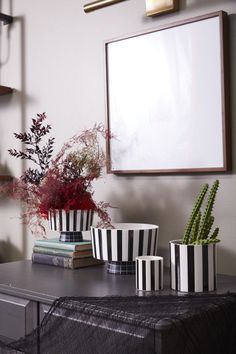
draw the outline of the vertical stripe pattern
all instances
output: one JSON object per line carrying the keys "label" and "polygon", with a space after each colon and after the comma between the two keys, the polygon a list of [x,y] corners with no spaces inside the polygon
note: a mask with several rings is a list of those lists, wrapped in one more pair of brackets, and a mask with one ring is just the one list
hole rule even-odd
{"label": "vertical stripe pattern", "polygon": [[91,227],[92,239],[93,253],[96,254],[96,258],[107,261],[120,262],[129,262],[134,261],[137,256],[148,255],[155,255],[157,251],[158,233],[158,225],[155,228],[147,230],[136,229],[132,230],[122,229],[124,230],[116,229],[102,229]]}
{"label": "vertical stripe pattern", "polygon": [[51,210],[53,211],[49,211],[49,221],[51,230],[56,231],[72,232],[79,231],[84,231],[89,230],[91,225],[92,225],[94,212],[93,210],[71,210],[67,211],[61,210]]}
{"label": "vertical stripe pattern", "polygon": [[154,291],[163,289],[163,258],[158,256],[139,256],[141,257],[136,257],[136,287],[138,290],[147,291]]}
{"label": "vertical stripe pattern", "polygon": [[212,291],[216,290],[216,244],[200,245],[184,245],[178,240],[170,242],[171,288],[178,291],[189,292],[195,292]]}

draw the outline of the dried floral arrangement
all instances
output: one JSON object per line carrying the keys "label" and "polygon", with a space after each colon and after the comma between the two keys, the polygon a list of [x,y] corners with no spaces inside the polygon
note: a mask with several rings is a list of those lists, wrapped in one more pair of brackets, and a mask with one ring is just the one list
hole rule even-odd
{"label": "dried floral arrangement", "polygon": [[99,135],[106,137],[106,132],[102,124],[96,125],[91,129],[85,130],[81,133],[73,136],[68,142],[63,145],[61,149],[54,158],[52,158],[54,142],[55,138],[46,136],[51,132],[51,125],[45,123],[46,113],[38,114],[36,119],[32,119],[32,123],[30,131],[13,135],[22,142],[25,147],[23,151],[18,151],[14,149],[8,150],[11,156],[22,159],[29,160],[37,166],[34,169],[30,167],[23,173],[21,177],[13,180],[13,182],[4,187],[4,193],[13,198],[22,201],[25,207],[21,215],[22,221],[29,226],[32,233],[45,234],[44,220],[48,218],[48,210],[61,209],[68,210],[83,209],[92,209],[97,212],[100,220],[98,226],[107,227],[111,226],[108,211],[109,203],[103,202],[96,203],[93,198],[93,194],[92,181],[101,177],[103,168],[105,165],[105,155],[99,144]]}

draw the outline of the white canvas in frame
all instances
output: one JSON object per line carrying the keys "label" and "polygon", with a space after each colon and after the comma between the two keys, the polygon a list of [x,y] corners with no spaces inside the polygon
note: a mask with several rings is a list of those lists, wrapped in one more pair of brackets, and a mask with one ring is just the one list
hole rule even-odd
{"label": "white canvas in frame", "polygon": [[222,102],[222,67],[220,21],[219,15],[177,26],[107,43],[106,47],[107,61],[108,122],[109,129],[115,137],[109,141],[108,151],[110,163],[109,172],[127,173],[144,172],[176,172],[213,170],[226,170],[225,151],[225,122],[222,116],[224,109],[224,102]]}

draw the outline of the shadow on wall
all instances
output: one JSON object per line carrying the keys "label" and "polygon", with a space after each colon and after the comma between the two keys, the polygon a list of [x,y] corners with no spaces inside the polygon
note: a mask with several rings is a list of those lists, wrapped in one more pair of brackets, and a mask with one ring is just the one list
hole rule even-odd
{"label": "shadow on wall", "polygon": [[[13,94],[4,96],[1,97],[1,108],[7,109],[10,104],[20,108],[20,115],[18,118],[21,123],[21,127],[20,131],[25,131],[26,104],[33,98],[26,95],[26,74],[25,51],[25,20],[24,16],[14,16],[13,24],[8,26],[9,30],[8,35],[8,52],[5,58],[1,58],[1,65],[6,64],[12,53],[10,53],[10,36],[12,31],[16,32],[17,31],[19,32],[19,36],[20,44],[18,56],[19,60],[19,71],[20,85],[18,90],[13,89]],[[22,253],[17,249],[9,242],[6,243],[4,253],[6,260],[12,260],[23,259],[27,257],[28,244],[26,234],[27,236],[27,230],[25,225],[22,225],[20,232],[22,236],[21,249]],[[9,0],[8,5],[8,9],[4,10],[4,12],[11,16],[15,13],[13,8],[14,4],[14,0]],[[0,174],[7,174],[6,172],[7,166],[4,166],[3,162],[1,163],[0,170]],[[25,162],[23,159],[21,168],[23,173],[25,170]],[[0,0],[0,9],[3,2]],[[0,250],[1,257],[3,254],[1,250]],[[13,130],[12,134],[15,132]]]}
{"label": "shadow on wall", "polygon": [[1,153],[0,155],[0,175],[9,175],[9,177],[12,173],[9,168],[6,162],[3,163],[1,160]]}
{"label": "shadow on wall", "polygon": [[[157,180],[150,177],[150,179],[141,177],[130,177],[120,180],[121,184],[118,188],[114,188],[110,196],[111,204],[118,207],[117,213],[119,220],[114,220],[114,222],[131,222],[157,224],[159,228],[158,255],[163,256],[165,261],[165,266],[169,266],[169,240],[181,239],[184,231],[185,226],[191,213],[196,197],[205,182],[211,185],[216,176],[198,176],[198,180],[194,179],[192,180],[184,181],[182,177],[173,176],[173,178],[169,177],[167,181],[161,177]],[[228,273],[228,269],[224,269],[223,259],[227,259],[227,268],[230,262],[236,266],[235,252],[230,253],[224,248],[223,235],[221,235],[222,242],[220,245],[218,253],[218,261],[220,272]],[[217,223],[222,231],[220,220],[218,217]],[[217,207],[219,213],[221,207],[218,202]]]}
{"label": "shadow on wall", "polygon": [[[25,48],[25,20],[24,16],[17,16],[19,17],[14,17],[14,22],[15,22],[19,23],[20,29],[20,45],[21,43],[20,52],[20,62],[21,82],[20,91],[18,91],[18,93],[17,97],[19,100],[20,107],[21,113],[21,131],[25,131],[26,126],[25,125],[26,109],[26,105],[29,101],[27,96],[26,93],[26,71]],[[27,237],[27,231],[26,227],[23,223],[22,226],[22,246],[23,258],[25,259],[27,255],[28,248]],[[26,167],[26,165],[25,160],[22,160],[22,171],[25,171]],[[13,9],[13,4],[12,0],[11,1],[11,11],[14,12]]]}
{"label": "shadow on wall", "polygon": [[20,260],[24,259],[23,254],[14,244],[13,245],[9,239],[6,241],[0,241],[0,263]]}
{"label": "shadow on wall", "polygon": [[126,184],[122,183],[123,188],[114,189],[118,192],[113,191],[110,197],[112,204],[118,206],[119,210],[119,222],[131,222],[155,224],[159,225],[159,249],[158,254],[164,256],[168,255],[168,246],[170,240],[181,238],[183,233],[184,228],[191,211],[193,203],[197,194],[203,183],[201,179],[198,186],[195,181],[184,183],[181,179],[180,181],[168,179],[168,181],[153,180],[150,176],[150,181],[136,178],[130,177],[126,179]]}
{"label": "shadow on wall", "polygon": [[[7,25],[4,29],[5,32],[6,30],[6,37],[8,40],[8,44],[6,49],[3,54],[3,52],[1,49],[1,35],[3,31],[2,28],[2,22],[0,22],[0,69],[5,65],[8,63],[10,56],[10,41],[9,43],[10,33],[12,25]],[[12,15],[11,9],[12,5],[12,0],[10,0],[10,13],[6,13],[6,14]],[[0,0],[0,12],[2,12],[2,0]],[[1,81],[1,69],[0,71],[0,83]]]}
{"label": "shadow on wall", "polygon": [[236,92],[236,64],[235,66],[236,58],[236,15],[234,14],[233,14],[229,16],[229,29],[230,39],[229,43],[230,53],[230,70],[229,68],[230,76],[230,81],[231,103],[231,126],[232,148],[232,167],[233,165],[232,172],[235,173],[236,171],[236,156],[235,151],[236,149],[234,136],[236,136],[236,126],[235,122],[236,112],[236,102],[232,94]]}
{"label": "shadow on wall", "polygon": [[[12,25],[10,25],[4,26],[2,22],[0,24],[0,84],[2,84],[1,79],[1,70],[4,65],[8,64],[10,57],[10,38]],[[2,157],[0,153],[0,175],[10,175],[11,173],[7,164],[2,161]],[[1,96],[0,101],[1,107],[5,106],[10,103],[11,100],[12,102],[12,95],[3,95],[5,96]],[[6,35],[7,43],[6,50],[2,51],[2,41],[3,25],[4,27],[4,34],[6,31]],[[2,0],[0,0],[0,12],[2,12]],[[2,150],[1,141],[1,134],[0,137],[0,151]],[[13,0],[10,0],[10,4],[11,2]]]}
{"label": "shadow on wall", "polygon": [[[27,244],[26,235],[26,226],[22,223],[16,227],[14,222],[14,218],[18,220],[20,215],[23,210],[23,206],[19,203],[11,200],[8,196],[1,195],[0,202],[0,209],[1,223],[4,227],[1,229],[0,242],[0,262],[14,261],[26,259],[27,257],[26,249],[25,244]],[[14,240],[16,235],[17,236],[19,248],[15,246]],[[0,184],[0,188],[5,185],[5,182]],[[17,217],[13,216],[17,213]]]}
{"label": "shadow on wall", "polygon": [[[210,6],[208,1],[207,3],[206,0],[180,0],[180,8],[181,10],[186,9],[190,10],[199,9],[201,7],[205,8],[204,7],[204,5]],[[222,0],[211,0],[210,3],[210,5],[214,6],[215,5],[219,4],[222,5]]]}
{"label": "shadow on wall", "polygon": [[[217,272],[219,273],[231,275],[235,275],[236,263],[235,251],[230,249],[226,249],[224,246],[223,242],[221,242],[217,247],[217,256],[218,270],[221,270]],[[229,269],[228,264],[230,264],[230,268]]]}

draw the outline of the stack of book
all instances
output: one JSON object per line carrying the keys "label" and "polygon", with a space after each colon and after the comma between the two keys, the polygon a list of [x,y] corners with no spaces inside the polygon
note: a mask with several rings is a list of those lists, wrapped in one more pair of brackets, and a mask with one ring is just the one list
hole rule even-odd
{"label": "stack of book", "polygon": [[62,242],[58,239],[54,239],[44,239],[36,240],[33,248],[32,261],[33,263],[37,263],[58,266],[58,267],[69,268],[73,269],[103,264],[104,262],[93,258],[92,247],[91,241],[71,242]]}

